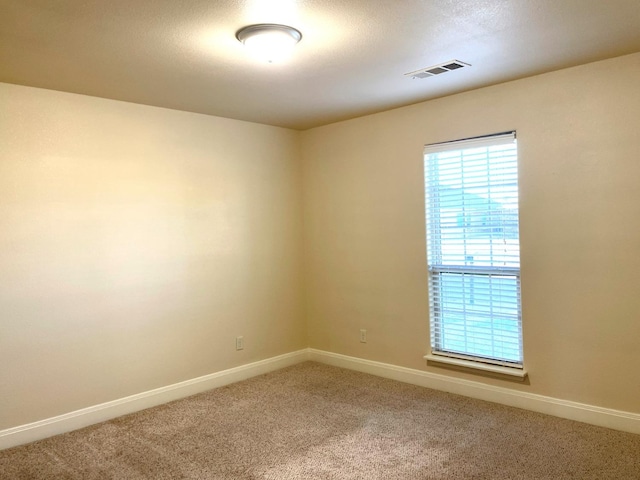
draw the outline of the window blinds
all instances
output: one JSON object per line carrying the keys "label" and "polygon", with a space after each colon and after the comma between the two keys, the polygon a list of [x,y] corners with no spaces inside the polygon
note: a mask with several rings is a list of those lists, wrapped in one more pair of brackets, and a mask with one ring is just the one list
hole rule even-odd
{"label": "window blinds", "polygon": [[434,353],[517,367],[522,365],[522,328],[521,324],[517,157],[515,132],[504,134],[425,146],[425,174],[427,235],[431,321],[431,345]]}

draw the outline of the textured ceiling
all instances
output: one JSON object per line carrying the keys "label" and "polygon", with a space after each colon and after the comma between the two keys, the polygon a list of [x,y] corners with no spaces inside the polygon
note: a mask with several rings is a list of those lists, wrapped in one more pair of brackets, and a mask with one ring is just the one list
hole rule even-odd
{"label": "textured ceiling", "polygon": [[[640,51],[640,0],[197,0],[0,0],[0,81],[90,95],[300,129],[307,128],[488,85],[602,59]],[[300,30],[304,36],[288,63],[262,64],[249,57],[235,37],[237,29],[252,23],[286,23]],[[453,59],[468,63],[473,66],[426,79],[413,80],[403,74]]]}

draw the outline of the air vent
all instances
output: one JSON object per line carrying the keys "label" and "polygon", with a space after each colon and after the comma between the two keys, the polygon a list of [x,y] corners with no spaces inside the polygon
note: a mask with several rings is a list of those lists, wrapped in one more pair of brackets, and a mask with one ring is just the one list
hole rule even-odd
{"label": "air vent", "polygon": [[470,66],[471,65],[466,63],[458,60],[451,60],[451,61],[436,65],[424,68],[413,72],[408,73],[404,74],[414,79],[431,77],[462,68]]}

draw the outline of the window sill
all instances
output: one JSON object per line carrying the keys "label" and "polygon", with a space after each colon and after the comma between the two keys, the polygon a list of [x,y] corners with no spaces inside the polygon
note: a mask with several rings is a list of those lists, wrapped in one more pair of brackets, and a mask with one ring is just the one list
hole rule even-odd
{"label": "window sill", "polygon": [[523,381],[527,377],[527,373],[524,369],[488,364],[462,359],[433,354],[429,354],[424,356],[427,361],[466,369],[470,369],[485,373],[494,374],[507,376],[513,379],[517,379]]}

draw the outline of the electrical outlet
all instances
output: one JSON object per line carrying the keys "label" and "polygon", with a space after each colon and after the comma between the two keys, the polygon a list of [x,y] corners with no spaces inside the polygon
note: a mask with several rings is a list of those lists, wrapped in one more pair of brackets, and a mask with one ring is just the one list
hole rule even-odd
{"label": "electrical outlet", "polygon": [[366,343],[367,341],[366,335],[367,333],[366,329],[360,329],[360,342],[362,343]]}
{"label": "electrical outlet", "polygon": [[237,337],[236,338],[236,350],[243,350],[244,348],[244,340],[243,336],[239,336]]}

